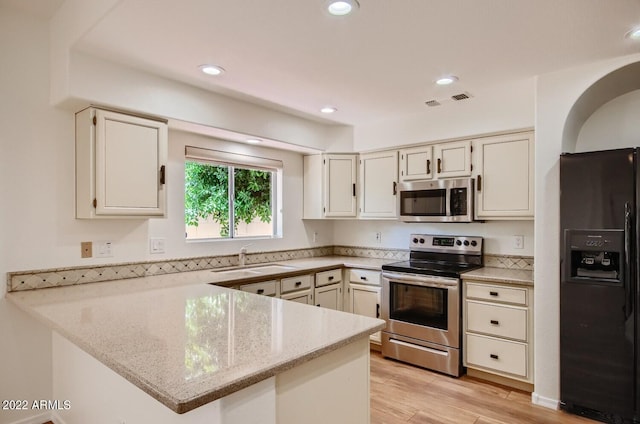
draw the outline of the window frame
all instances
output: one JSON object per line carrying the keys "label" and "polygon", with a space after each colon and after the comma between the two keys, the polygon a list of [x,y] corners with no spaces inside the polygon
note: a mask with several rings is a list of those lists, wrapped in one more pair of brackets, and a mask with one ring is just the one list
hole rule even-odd
{"label": "window frame", "polygon": [[[194,162],[214,166],[227,166],[228,176],[229,227],[229,236],[223,237],[188,238],[185,230],[185,241],[190,242],[236,240],[282,238],[282,195],[283,165],[282,161],[273,159],[190,146],[185,146],[185,162]],[[271,200],[272,230],[270,235],[258,235],[236,236],[234,224],[235,218],[235,172],[236,168],[270,172],[271,176],[270,192]]]}

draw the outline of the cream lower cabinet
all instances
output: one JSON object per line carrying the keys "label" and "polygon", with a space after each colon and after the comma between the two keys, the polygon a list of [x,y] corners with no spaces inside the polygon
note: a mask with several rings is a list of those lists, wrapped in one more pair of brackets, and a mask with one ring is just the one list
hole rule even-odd
{"label": "cream lower cabinet", "polygon": [[269,280],[260,282],[247,284],[239,286],[239,290],[243,291],[266,296],[277,297],[279,296],[278,285],[278,280]]}
{"label": "cream lower cabinet", "polygon": [[501,219],[533,219],[534,215],[534,136],[533,132],[518,133],[496,136],[473,140],[474,154],[476,189],[475,217],[480,220]]}
{"label": "cream lower cabinet", "polygon": [[398,152],[394,150],[374,153],[361,154],[359,161],[359,173],[360,177],[359,192],[359,218],[397,218],[397,202],[396,198],[398,177]]}
{"label": "cream lower cabinet", "polygon": [[314,279],[313,275],[304,275],[300,276],[283,278],[280,282],[280,291],[282,299],[293,301],[306,304],[313,304],[314,298]]}
{"label": "cream lower cabinet", "polygon": [[337,310],[343,310],[342,269],[337,269],[315,273],[315,279],[314,302],[316,306]]}
{"label": "cream lower cabinet", "polygon": [[[347,306],[344,310],[360,315],[377,318],[380,318],[381,296],[380,272],[370,270],[350,269],[347,291]],[[381,340],[381,332],[370,335],[370,341],[376,344],[380,344]]]}
{"label": "cream lower cabinet", "polygon": [[533,382],[533,289],[527,286],[480,282],[471,280],[464,280],[463,327],[464,325],[463,360],[469,374],[489,378],[501,383],[524,389],[530,389]]}
{"label": "cream lower cabinet", "polygon": [[88,108],[76,113],[76,218],[139,218],[164,217],[166,212],[166,191],[165,180],[168,146],[168,129],[166,121],[156,120],[93,108]]}

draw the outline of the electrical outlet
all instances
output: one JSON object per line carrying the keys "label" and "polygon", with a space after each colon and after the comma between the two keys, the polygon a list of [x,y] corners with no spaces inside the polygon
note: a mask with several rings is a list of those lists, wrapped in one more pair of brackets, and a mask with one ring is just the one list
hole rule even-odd
{"label": "electrical outlet", "polygon": [[92,242],[88,241],[90,242],[81,242],[81,258],[90,258],[93,256],[92,251]]}
{"label": "electrical outlet", "polygon": [[381,232],[376,232],[376,241],[377,243],[381,243]]}
{"label": "electrical outlet", "polygon": [[314,243],[317,242],[318,233],[315,231],[314,230],[312,240]]}
{"label": "electrical outlet", "polygon": [[516,249],[523,249],[524,247],[524,236],[520,235],[517,235],[513,237],[513,247]]}

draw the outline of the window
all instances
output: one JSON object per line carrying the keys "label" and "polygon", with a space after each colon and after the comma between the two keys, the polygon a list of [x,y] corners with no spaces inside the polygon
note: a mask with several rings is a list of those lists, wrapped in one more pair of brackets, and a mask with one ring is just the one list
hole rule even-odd
{"label": "window", "polygon": [[190,240],[205,239],[220,239],[250,237],[274,237],[282,233],[279,229],[278,185],[282,171],[282,162],[274,160],[211,150],[187,146],[185,168],[185,220],[186,238]]}

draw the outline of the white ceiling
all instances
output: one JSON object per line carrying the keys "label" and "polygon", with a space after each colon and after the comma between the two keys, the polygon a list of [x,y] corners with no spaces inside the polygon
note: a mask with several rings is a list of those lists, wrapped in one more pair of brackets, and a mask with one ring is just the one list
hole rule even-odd
{"label": "white ceiling", "polygon": [[[317,110],[328,103],[340,109],[328,118],[334,122],[355,125],[426,111],[425,101],[463,92],[480,97],[505,84],[576,65],[640,51],[640,44],[624,38],[624,33],[640,23],[640,0],[360,0],[361,8],[352,16],[337,18],[324,13],[324,0],[122,0],[78,42],[77,49],[207,89],[319,119],[328,119]],[[15,7],[27,4],[32,11],[43,10],[45,15],[62,0],[0,0],[4,4]],[[212,62],[226,68],[226,73],[216,78],[201,75],[197,65]],[[446,72],[459,76],[459,82],[448,88],[436,87],[432,81]],[[454,102],[439,107],[455,107]]]}

